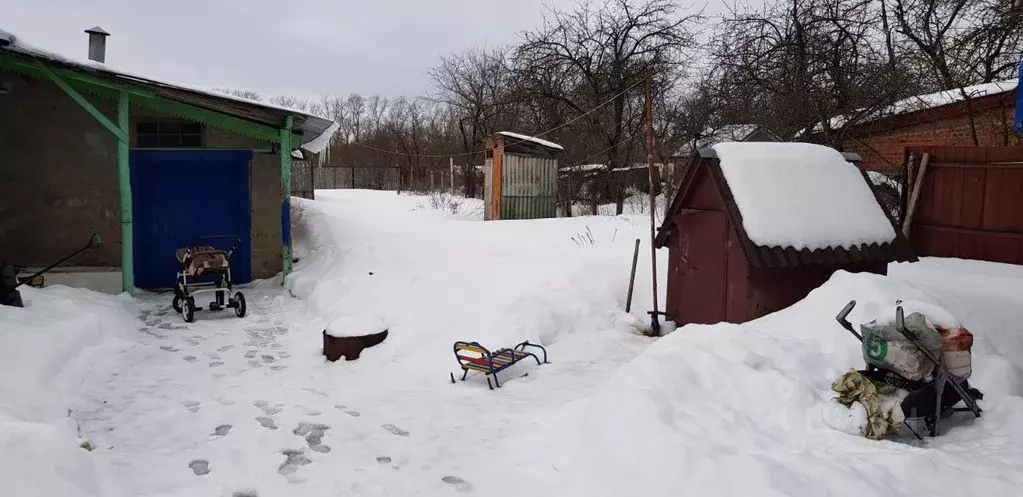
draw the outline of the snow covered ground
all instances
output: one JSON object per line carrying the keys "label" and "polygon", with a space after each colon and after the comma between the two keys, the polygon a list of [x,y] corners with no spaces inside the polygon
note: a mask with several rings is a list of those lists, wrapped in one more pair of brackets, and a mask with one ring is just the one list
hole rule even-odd
{"label": "snow covered ground", "polygon": [[[25,292],[28,309],[0,308],[0,440],[0,479],[13,495],[159,496],[410,495],[798,495],[1014,495],[1023,478],[1023,337],[1017,331],[1023,319],[1023,267],[934,259],[892,267],[892,278],[840,273],[797,306],[745,325],[690,326],[655,340],[640,335],[650,303],[645,216],[604,216],[528,221],[479,222],[471,201],[456,209],[434,209],[427,198],[386,192],[317,191],[317,201],[293,200],[297,266],[283,288],[273,280],[246,286],[250,315],[199,313],[196,323],[185,324],[162,295],[110,296],[58,286]],[[872,305],[887,307],[897,298],[941,302],[976,335],[973,383],[987,394],[980,420],[956,417],[947,434],[924,445],[907,440],[875,442],[833,428],[844,420],[831,403],[830,383],[843,372],[862,365],[857,342],[833,321],[834,314],[852,297],[862,302],[851,317],[860,320]],[[448,375],[457,368],[451,347],[454,340],[476,340],[492,348],[528,340],[546,345],[551,365],[521,365],[502,374],[504,388],[490,392],[478,375],[452,385]],[[320,351],[322,329],[329,322],[382,322],[391,330],[387,340],[352,362],[325,363]],[[632,317],[622,312],[634,239],[644,239]],[[659,263],[663,290],[666,252]],[[84,440],[96,448],[90,452],[78,447]]]}

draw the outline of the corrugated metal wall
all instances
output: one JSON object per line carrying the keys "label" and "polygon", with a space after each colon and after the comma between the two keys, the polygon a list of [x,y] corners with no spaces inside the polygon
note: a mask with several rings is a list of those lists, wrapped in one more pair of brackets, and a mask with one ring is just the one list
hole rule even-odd
{"label": "corrugated metal wall", "polygon": [[491,220],[491,212],[493,196],[493,158],[487,158],[484,167],[484,220]]}
{"label": "corrugated metal wall", "polygon": [[502,184],[501,219],[525,219],[552,218],[557,216],[557,186],[558,164],[557,159],[527,156],[505,153],[503,157],[502,174]]}

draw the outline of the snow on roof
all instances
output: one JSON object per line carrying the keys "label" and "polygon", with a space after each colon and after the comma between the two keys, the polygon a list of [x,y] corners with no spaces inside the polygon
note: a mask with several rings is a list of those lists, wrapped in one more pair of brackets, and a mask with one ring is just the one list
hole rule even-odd
{"label": "snow on roof", "polygon": [[497,134],[516,139],[518,140],[531,142],[548,148],[559,150],[565,150],[561,145],[548,141],[534,137],[506,131],[502,131]]}
{"label": "snow on roof", "polygon": [[[963,92],[971,99],[975,99],[1015,90],[1018,84],[1018,80],[1006,80],[964,87],[960,89],[945,90],[933,93],[915,96],[900,100],[864,119],[858,125],[887,117],[905,114],[950,105],[964,100]],[[829,121],[831,128],[840,128],[846,125],[849,118],[845,114],[832,117]],[[813,127],[814,132],[819,132],[823,130],[822,122]]]}
{"label": "snow on roof", "polygon": [[897,237],[894,229],[857,166],[847,162],[837,150],[815,144],[763,142],[727,142],[712,146],[720,160],[720,167],[740,213],[747,236],[756,245],[768,247],[779,246],[813,250],[834,247],[849,248],[866,244],[892,242]]}
{"label": "snow on roof", "polygon": [[108,64],[74,58],[40,48],[26,42],[10,32],[0,29],[0,50],[17,53],[61,63],[94,72],[105,73],[140,83],[177,89],[244,103],[255,106],[283,111],[310,119],[330,122],[321,133],[303,135],[305,142],[301,148],[314,153],[320,153],[329,143],[330,139],[339,128],[339,124],[327,118],[296,109],[259,101],[206,89],[196,86],[167,81],[114,68]]}

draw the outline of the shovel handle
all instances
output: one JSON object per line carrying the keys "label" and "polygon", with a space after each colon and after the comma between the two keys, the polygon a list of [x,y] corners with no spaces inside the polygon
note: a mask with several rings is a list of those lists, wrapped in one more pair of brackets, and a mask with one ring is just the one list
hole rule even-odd
{"label": "shovel handle", "polygon": [[851,300],[838,314],[836,317],[837,322],[855,336],[858,340],[862,342],[862,336],[854,330],[853,326],[847,319],[847,317],[856,305],[856,300]]}

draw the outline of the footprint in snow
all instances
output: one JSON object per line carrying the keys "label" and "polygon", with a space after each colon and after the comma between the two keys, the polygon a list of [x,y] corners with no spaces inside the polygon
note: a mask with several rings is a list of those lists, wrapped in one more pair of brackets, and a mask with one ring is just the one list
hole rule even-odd
{"label": "footprint in snow", "polygon": [[232,429],[232,425],[228,424],[223,424],[216,427],[214,431],[214,435],[219,436],[223,436],[227,435],[230,430]]}
{"label": "footprint in snow", "polygon": [[208,364],[208,366],[211,368],[215,368],[223,365],[225,363],[222,361],[214,361]]}
{"label": "footprint in snow", "polygon": [[195,475],[200,476],[210,473],[208,461],[198,459],[190,462],[189,465]]}
{"label": "footprint in snow", "polygon": [[260,423],[261,426],[268,429],[275,430],[278,428],[273,419],[266,417],[260,416],[262,417],[256,417],[255,420]]}
{"label": "footprint in snow", "polygon": [[329,395],[328,394],[320,390],[319,390],[312,388],[304,388],[303,390],[314,394],[322,397],[326,397]]}
{"label": "footprint in snow", "polygon": [[200,402],[196,401],[185,401],[183,404],[188,411],[195,413],[199,412],[200,406]]}
{"label": "footprint in snow", "polygon": [[227,344],[229,345],[224,345],[215,350],[217,350],[217,352],[225,352],[228,350],[229,350],[235,346],[233,345]]}
{"label": "footprint in snow", "polygon": [[155,327],[164,322],[162,321],[164,320],[157,319],[153,320],[145,321],[145,325],[149,327]]}
{"label": "footprint in snow", "polygon": [[241,489],[233,492],[231,497],[258,497],[258,492],[253,489]]}
{"label": "footprint in snow", "polygon": [[391,433],[398,436],[407,437],[409,436],[409,432],[401,429],[392,424],[383,424],[382,427]]}
{"label": "footprint in snow", "polygon": [[195,363],[198,359],[197,357],[190,355],[186,355],[188,356],[183,356],[182,359],[190,363]]}
{"label": "footprint in snow", "polygon": [[252,404],[262,410],[265,415],[270,416],[278,414],[283,409],[283,405],[279,404],[274,406],[270,406],[268,402],[264,400],[257,400]]}
{"label": "footprint in snow", "polygon": [[279,343],[272,343],[271,345],[270,343],[270,348],[274,349],[278,349],[282,347],[283,346]]}
{"label": "footprint in snow", "polygon": [[386,456],[378,456],[377,458],[376,456],[376,461],[380,464],[384,464],[391,463],[391,458]]}
{"label": "footprint in snow", "polygon": [[220,355],[215,353],[205,352],[204,354],[209,358],[214,360],[218,360],[222,358]]}
{"label": "footprint in snow", "polygon": [[453,486],[457,491],[462,492],[468,492],[472,490],[473,486],[464,480],[456,476],[446,476],[440,479],[445,483]]}
{"label": "footprint in snow", "polygon": [[351,410],[347,410],[349,411],[345,411],[346,413],[353,417],[358,417],[362,415],[357,411]]}
{"label": "footprint in snow", "polygon": [[323,413],[320,411],[310,408],[304,406],[300,406],[301,410],[302,408],[303,413],[309,416],[318,416]]}
{"label": "footprint in snow", "polygon": [[257,356],[258,354],[258,350],[253,349],[248,351],[244,354],[244,358],[251,359]]}
{"label": "footprint in snow", "polygon": [[254,368],[259,368],[264,366],[265,365],[261,362],[257,360],[251,360],[247,362],[250,364],[249,365],[253,367]]}
{"label": "footprint in snow", "polygon": [[192,339],[188,339],[187,342],[189,345],[194,346],[198,346],[200,342],[197,340]]}
{"label": "footprint in snow", "polygon": [[313,462],[306,456],[302,450],[294,449],[285,449],[281,452],[286,456],[286,460],[279,467],[278,472],[282,475],[290,475],[297,472],[299,466],[309,465]]}
{"label": "footprint in snow", "polygon": [[262,355],[261,357],[264,362],[273,362],[277,359],[271,355]]}
{"label": "footprint in snow", "polygon": [[271,370],[276,371],[280,371],[285,369],[289,366],[283,365],[274,365],[270,367]]}
{"label": "footprint in snow", "polygon": [[161,350],[169,352],[177,352],[181,349],[179,349],[173,346],[168,345],[164,345],[159,347]]}

